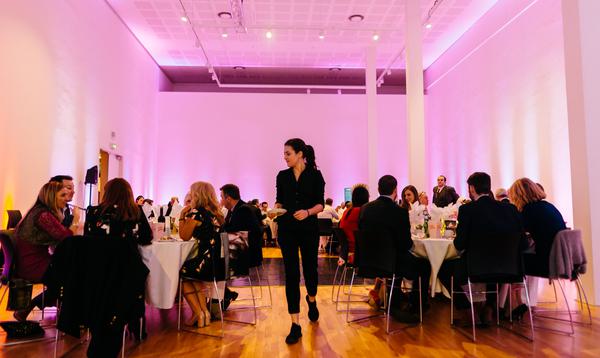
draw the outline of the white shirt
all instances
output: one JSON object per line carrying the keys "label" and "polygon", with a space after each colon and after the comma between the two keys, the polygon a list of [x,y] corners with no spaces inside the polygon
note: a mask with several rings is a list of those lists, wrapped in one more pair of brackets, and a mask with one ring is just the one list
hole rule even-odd
{"label": "white shirt", "polygon": [[333,207],[329,205],[325,205],[324,209],[322,212],[318,213],[317,217],[320,219],[339,219],[338,213],[337,213]]}

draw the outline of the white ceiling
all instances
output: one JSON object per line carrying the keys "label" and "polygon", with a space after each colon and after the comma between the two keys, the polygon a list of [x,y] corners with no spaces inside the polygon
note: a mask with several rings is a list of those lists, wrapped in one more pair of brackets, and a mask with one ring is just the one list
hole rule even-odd
{"label": "white ceiling", "polygon": [[[376,42],[378,67],[384,68],[404,46],[404,10],[405,0],[243,0],[244,17],[247,33],[237,33],[234,20],[217,18],[217,13],[224,11],[232,12],[229,0],[106,0],[153,57],[160,66],[205,66],[206,62],[201,49],[197,47],[193,27],[213,66],[282,67],[326,67],[365,68],[365,48],[373,44],[372,35],[376,32],[381,38]],[[433,26],[429,29],[423,28],[423,61],[426,69],[488,10],[495,4],[497,0],[438,0],[438,5],[429,21]],[[421,0],[422,22],[426,20],[435,0]],[[348,22],[348,15],[359,14],[364,15],[364,21],[357,23]],[[187,24],[181,20],[184,9],[191,21]],[[267,39],[264,35],[268,29],[272,29],[273,39]],[[403,68],[403,63],[401,59],[394,64],[393,68]],[[221,36],[223,32],[229,33],[227,39]],[[321,32],[325,35],[325,39],[318,39]]]}

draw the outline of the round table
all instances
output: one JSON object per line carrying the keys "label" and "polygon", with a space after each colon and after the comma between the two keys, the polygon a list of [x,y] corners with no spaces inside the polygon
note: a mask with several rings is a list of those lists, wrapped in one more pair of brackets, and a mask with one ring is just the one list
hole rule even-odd
{"label": "round table", "polygon": [[459,256],[453,244],[453,239],[435,238],[421,239],[413,238],[414,245],[412,251],[416,255],[420,257],[426,258],[429,260],[431,267],[431,295],[434,296],[436,292],[441,292],[441,286],[438,291],[438,283],[437,276],[443,262],[447,259],[455,258]]}
{"label": "round table", "polygon": [[179,271],[196,244],[196,240],[184,241],[153,241],[151,245],[141,246],[140,251],[143,261],[150,271],[147,279],[146,290],[146,302],[154,307],[162,309],[169,309],[173,307],[179,280]]}

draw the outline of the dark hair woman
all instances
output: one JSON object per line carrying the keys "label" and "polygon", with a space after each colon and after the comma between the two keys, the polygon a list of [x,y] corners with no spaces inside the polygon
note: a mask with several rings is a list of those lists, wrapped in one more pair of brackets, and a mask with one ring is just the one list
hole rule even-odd
{"label": "dark hair woman", "polygon": [[402,190],[401,195],[401,200],[400,207],[404,208],[410,211],[413,204],[419,200],[419,195],[417,190],[415,186],[411,185],[408,185]]}
{"label": "dark hair woman", "polygon": [[356,184],[352,191],[352,203],[351,207],[345,210],[338,226],[343,230],[348,242],[347,247],[343,247],[342,251],[338,260],[338,265],[341,266],[347,261],[350,265],[354,263],[355,243],[355,237],[354,232],[358,230],[358,223],[360,215],[360,208],[369,201],[369,192],[365,184]]}
{"label": "dark hair woman", "polygon": [[[122,253],[138,265],[129,267],[141,267],[142,269],[129,272],[131,276],[127,282],[129,293],[126,297],[135,297],[135,300],[129,301],[130,305],[125,319],[129,321],[128,326],[134,337],[139,337],[139,317],[144,317],[145,306],[144,299],[144,292],[147,274],[147,270],[143,263],[138,250],[138,245],[149,245],[152,240],[152,232],[148,222],[142,210],[135,201],[130,184],[124,178],[115,178],[108,181],[105,185],[102,200],[98,206],[88,207],[84,229],[84,234],[89,237],[108,239],[126,240],[125,248]],[[88,348],[88,356],[117,356],[121,346],[122,325],[117,329],[112,328],[108,329],[100,325],[90,327],[92,339]],[[125,323],[118,320],[113,325],[120,325]],[[143,336],[145,336],[145,327],[142,327]]]}
{"label": "dark hair woman", "polygon": [[316,303],[316,297],[318,281],[317,264],[319,237],[317,214],[324,209],[324,188],[325,184],[322,174],[317,168],[314,150],[301,139],[295,138],[284,142],[284,156],[288,169],[279,172],[276,179],[277,193],[275,207],[288,210],[277,219],[279,227],[279,243],[284,261],[286,286],[286,297],[292,322],[290,333],[286,338],[286,343],[291,344],[296,343],[302,335],[299,323],[300,301],[300,275],[298,250],[301,250],[303,271],[307,293],[306,300],[309,308],[308,315],[312,322],[318,321],[319,313]]}

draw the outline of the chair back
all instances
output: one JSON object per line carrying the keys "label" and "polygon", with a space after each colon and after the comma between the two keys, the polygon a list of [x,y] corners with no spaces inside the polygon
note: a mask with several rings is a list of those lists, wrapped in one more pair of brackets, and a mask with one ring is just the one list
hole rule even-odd
{"label": "chair back", "polygon": [[14,247],[12,239],[13,230],[2,230],[0,233],[0,243],[4,260],[2,271],[2,273],[0,277],[0,281],[3,285],[8,283],[10,281],[13,267],[14,255]]}
{"label": "chair back", "polygon": [[361,277],[374,278],[378,277],[387,278],[392,277],[396,270],[397,250],[394,238],[391,234],[383,231],[374,231],[372,232],[359,230],[355,232],[355,238],[356,242],[355,249],[355,264],[358,268],[358,272]]}
{"label": "chair back", "polygon": [[21,214],[20,210],[7,210],[8,218],[7,226],[6,229],[8,230],[16,228],[16,227],[22,218],[22,214]]}
{"label": "chair back", "polygon": [[467,261],[467,271],[471,282],[501,282],[505,283],[516,282],[521,282],[523,277],[523,271],[521,251],[523,237],[523,233],[519,232],[515,233],[490,233],[484,237],[478,237],[470,240],[466,251]]}
{"label": "chair back", "polygon": [[328,236],[332,235],[332,233],[333,223],[331,219],[327,218],[319,218],[318,220],[319,234],[321,236]]}
{"label": "chair back", "polygon": [[229,237],[227,232],[224,232],[220,233],[221,248],[221,252],[223,256],[225,269],[225,280],[229,280],[230,278],[229,261]]}
{"label": "chair back", "polygon": [[578,275],[586,272],[587,261],[582,240],[582,234],[581,230],[572,230],[566,229],[558,232],[555,237],[549,257],[549,279],[557,279],[561,278],[573,280],[577,279]]}

